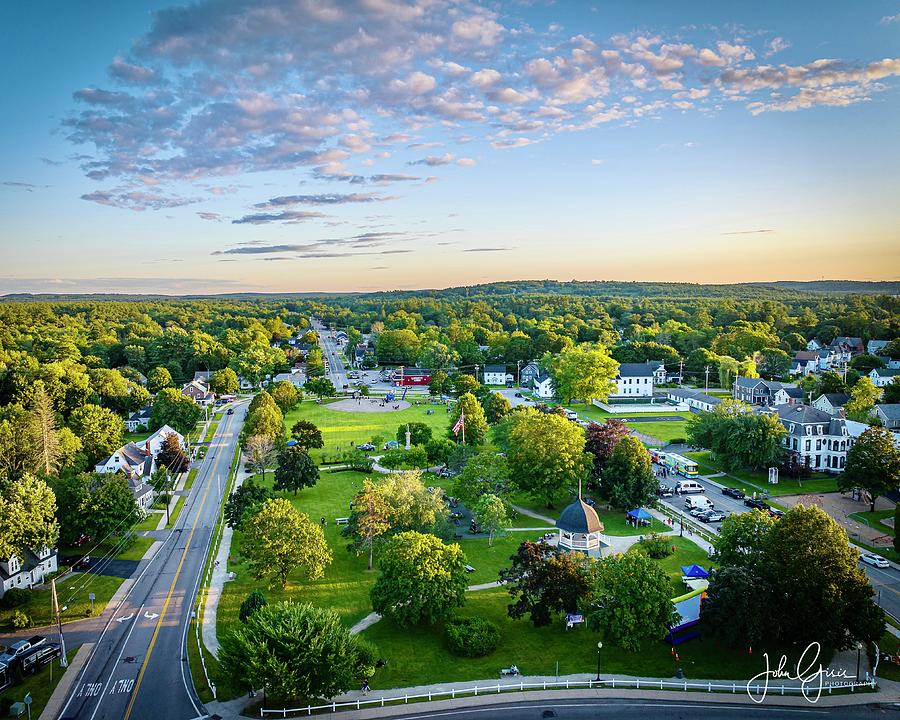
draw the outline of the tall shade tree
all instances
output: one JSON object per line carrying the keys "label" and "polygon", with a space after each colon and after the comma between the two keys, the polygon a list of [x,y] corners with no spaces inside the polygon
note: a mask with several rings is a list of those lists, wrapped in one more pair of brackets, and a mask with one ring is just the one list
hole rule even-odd
{"label": "tall shade tree", "polygon": [[409,531],[394,536],[385,547],[379,562],[381,573],[371,591],[372,606],[376,612],[404,627],[420,624],[432,624],[450,617],[454,611],[464,603],[467,584],[465,567],[466,558],[458,544],[446,544],[433,535]]}
{"label": "tall shade tree", "polygon": [[165,388],[170,388],[173,384],[173,379],[169,370],[166,367],[161,366],[151,369],[147,376],[147,388],[153,395]]}
{"label": "tall shade tree", "polygon": [[295,408],[300,402],[302,395],[292,383],[286,380],[282,380],[273,384],[269,391],[276,404],[283,414],[286,414]]}
{"label": "tall shade tree", "polygon": [[838,476],[837,482],[839,490],[848,490],[856,487],[861,488],[868,493],[870,501],[870,510],[874,512],[876,499],[892,491],[896,491],[900,482],[900,452],[894,444],[893,433],[883,428],[873,427],[866,430],[856,441],[848,452],[844,472]]}
{"label": "tall shade tree", "polygon": [[186,472],[190,466],[190,459],[187,455],[182,447],[178,436],[174,433],[167,433],[157,455],[157,460],[158,464],[166,468],[171,474],[176,475]]}
{"label": "tall shade tree", "polygon": [[481,497],[473,509],[473,515],[480,530],[489,534],[488,545],[492,546],[493,537],[496,531],[508,525],[509,519],[505,502],[498,496],[491,494],[486,494]]}
{"label": "tall shade tree", "polygon": [[507,458],[492,449],[485,449],[469,459],[462,470],[453,480],[452,491],[455,496],[460,498],[469,507],[473,507],[486,495],[505,497],[511,492],[511,476]]}
{"label": "tall shade tree", "polygon": [[2,409],[5,416],[0,421],[0,480],[15,480],[26,473],[37,471],[41,465],[40,450],[32,416],[16,404]]}
{"label": "tall shade tree", "polygon": [[219,657],[222,669],[236,687],[263,688],[272,695],[285,699],[330,698],[359,685],[359,679],[374,674],[375,652],[357,636],[353,635],[333,610],[317,608],[311,605],[283,602],[257,608],[243,623],[235,624],[222,639]]}
{"label": "tall shade tree", "polygon": [[544,501],[550,507],[557,496],[576,485],[580,479],[586,478],[591,462],[584,452],[585,434],[582,427],[556,414],[523,414],[509,433],[508,461],[511,474],[519,488]]}
{"label": "tall shade tree", "polygon": [[397,428],[396,439],[401,445],[405,444],[407,427],[410,433],[410,441],[411,445],[424,445],[432,439],[432,431],[430,426],[425,423],[419,422],[413,422],[402,424]]}
{"label": "tall shade tree", "polygon": [[597,563],[593,577],[593,585],[591,593],[591,610],[586,614],[589,625],[604,632],[604,636],[628,651],[638,652],[645,642],[662,640],[668,632],[666,625],[675,619],[675,610],[671,599],[672,589],[669,577],[657,562],[638,552],[629,552],[604,558]]}
{"label": "tall shade tree", "polygon": [[484,399],[484,408],[487,421],[491,424],[497,423],[509,414],[512,408],[510,401],[503,395],[496,392],[492,392]]}
{"label": "tall shade tree", "polygon": [[312,393],[320,400],[326,397],[332,397],[336,395],[337,391],[331,380],[321,377],[314,377],[307,380],[304,386],[305,392]]}
{"label": "tall shade tree", "polygon": [[121,444],[124,425],[122,418],[108,409],[96,405],[88,404],[74,410],[69,418],[69,426],[82,443],[86,455],[90,463],[95,463],[114,452]]}
{"label": "tall shade tree", "polygon": [[272,498],[267,500],[243,521],[244,536],[240,551],[248,561],[252,574],[257,578],[268,578],[272,581],[278,581],[282,588],[286,587],[289,573],[298,568],[302,568],[306,577],[311,580],[320,579],[333,558],[322,529],[318,524],[312,522],[309,516],[296,510],[289,501],[281,498]]}
{"label": "tall shade tree", "polygon": [[610,393],[614,392],[616,388],[614,380],[618,371],[619,363],[608,355],[608,351],[602,346],[577,345],[566,349],[551,358],[548,364],[557,395],[568,403],[577,398],[589,404],[593,399],[607,400]]}
{"label": "tall shade tree", "polygon": [[298,445],[284,448],[278,454],[274,488],[277,490],[292,491],[296,497],[297,491],[305,487],[313,487],[319,479],[319,469],[304,449]]}
{"label": "tall shade tree", "polygon": [[312,449],[320,448],[324,447],[324,441],[321,430],[313,423],[309,421],[301,419],[294,423],[291,429],[291,437],[296,440],[298,445],[308,451]]}
{"label": "tall shade tree", "polygon": [[364,479],[362,491],[356,495],[353,502],[354,509],[353,526],[356,540],[350,547],[360,549],[364,548],[368,554],[367,570],[373,570],[374,547],[376,540],[390,530],[391,526],[393,508],[386,502],[382,489],[369,479]]}
{"label": "tall shade tree", "polygon": [[658,483],[652,471],[649,453],[637,437],[625,437],[616,445],[603,472],[601,487],[603,493],[609,497],[613,505],[626,510],[642,507],[651,503],[656,496]]}
{"label": "tall shade tree", "polygon": [[265,482],[265,474],[268,467],[275,462],[277,456],[274,443],[271,438],[264,435],[252,435],[246,439],[244,452],[248,466],[255,472],[261,474],[263,483]]}
{"label": "tall shade tree", "polygon": [[734,567],[759,568],[764,559],[769,534],[776,521],[769,513],[755,509],[750,512],[731,514],[723,520],[720,530],[717,551],[721,565]]}
{"label": "tall shade tree", "polygon": [[258,407],[254,410],[250,409],[241,432],[245,447],[248,438],[255,436],[264,436],[274,443],[278,443],[283,440],[285,433],[283,414],[270,398],[271,404],[265,404]]}
{"label": "tall shade tree", "polygon": [[893,380],[888,385],[883,388],[883,396],[882,398],[884,403],[895,404],[900,403],[900,376],[895,376]]}
{"label": "tall shade tree", "polygon": [[619,442],[630,435],[630,430],[626,423],[616,419],[612,419],[601,423],[591,422],[586,430],[585,452],[591,455],[593,461],[592,468],[592,477],[598,481],[602,472]]}
{"label": "tall shade tree", "polygon": [[224,516],[229,527],[238,529],[242,526],[242,522],[245,517],[273,495],[270,490],[254,482],[252,476],[232,491],[224,505]]}
{"label": "tall shade tree", "polygon": [[8,558],[14,555],[24,557],[26,551],[55,546],[59,535],[59,528],[56,518],[57,505],[55,496],[51,488],[42,480],[26,474],[13,483],[8,484],[0,494],[0,557]]}
{"label": "tall shade tree", "polygon": [[868,418],[869,413],[875,405],[876,401],[881,397],[881,389],[876,387],[870,378],[862,376],[850,390],[850,398],[843,407],[850,418],[860,422],[865,422]]}
{"label": "tall shade tree", "polygon": [[547,543],[524,541],[511,558],[511,566],[500,572],[499,578],[514,601],[507,608],[508,617],[518,619],[528,615],[533,625],[539,627],[550,625],[555,615],[563,612],[575,613],[586,600],[589,593],[591,560],[583,555],[572,553],[559,553]]}
{"label": "tall shade tree", "polygon": [[152,406],[150,423],[152,428],[158,428],[164,425],[168,425],[184,435],[190,433],[203,415],[203,411],[198,404],[175,388],[164,388],[158,393]]}
{"label": "tall shade tree", "polygon": [[[467,392],[459,396],[459,397],[450,414],[448,436],[461,442],[464,436],[466,445],[481,445],[487,436],[488,426],[483,407],[473,393]],[[454,433],[453,429],[462,414],[464,430],[460,429],[459,433]]]}
{"label": "tall shade tree", "polygon": [[236,394],[239,389],[239,380],[237,375],[233,369],[229,368],[223,368],[211,374],[210,379],[210,389],[215,393],[219,395],[227,395]]}
{"label": "tall shade tree", "polygon": [[53,474],[60,465],[60,447],[55,414],[52,401],[46,392],[42,381],[37,381],[34,388],[31,414],[35,439],[37,443],[39,453],[40,471],[47,475]]}
{"label": "tall shade tree", "polygon": [[770,609],[778,600],[769,582],[754,567],[736,566],[723,566],[716,570],[711,579],[706,598],[701,606],[701,618],[705,627],[731,647],[752,647],[778,634],[773,629],[774,619]]}

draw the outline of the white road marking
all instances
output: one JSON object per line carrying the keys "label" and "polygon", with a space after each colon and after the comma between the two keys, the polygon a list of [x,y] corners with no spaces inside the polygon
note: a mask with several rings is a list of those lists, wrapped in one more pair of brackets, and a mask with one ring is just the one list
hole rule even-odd
{"label": "white road marking", "polygon": [[134,613],[131,613],[131,614],[117,618],[116,619],[117,622],[121,623],[129,620],[134,617]]}

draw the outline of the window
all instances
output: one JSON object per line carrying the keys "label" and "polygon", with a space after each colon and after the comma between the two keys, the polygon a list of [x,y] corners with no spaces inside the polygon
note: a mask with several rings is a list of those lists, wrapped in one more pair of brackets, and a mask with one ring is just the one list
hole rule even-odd
{"label": "window", "polygon": [[816,450],[819,451],[822,449],[822,442],[821,440],[817,440],[816,445]]}
{"label": "window", "polygon": [[805,449],[808,453],[811,449],[811,442],[810,440],[806,440],[805,447]]}

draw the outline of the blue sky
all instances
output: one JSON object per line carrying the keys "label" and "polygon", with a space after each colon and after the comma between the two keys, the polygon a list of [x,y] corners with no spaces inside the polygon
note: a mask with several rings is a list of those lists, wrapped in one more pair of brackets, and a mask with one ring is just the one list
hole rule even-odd
{"label": "blue sky", "polygon": [[900,134],[900,2],[508,2],[356,0],[205,0],[189,6],[163,2],[5,3],[0,10],[0,75],[7,98],[0,119],[0,236],[6,263],[0,274],[0,291],[163,292],[294,291],[432,287],[521,278],[657,280],[704,282],[821,278],[896,279],[900,276]]}

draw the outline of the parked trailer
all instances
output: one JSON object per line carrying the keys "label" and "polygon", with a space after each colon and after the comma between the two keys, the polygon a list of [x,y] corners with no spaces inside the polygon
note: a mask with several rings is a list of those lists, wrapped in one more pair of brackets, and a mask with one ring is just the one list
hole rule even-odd
{"label": "parked trailer", "polygon": [[666,453],[663,462],[664,465],[677,474],[689,478],[699,476],[699,471],[698,464],[689,458],[673,453]]}

